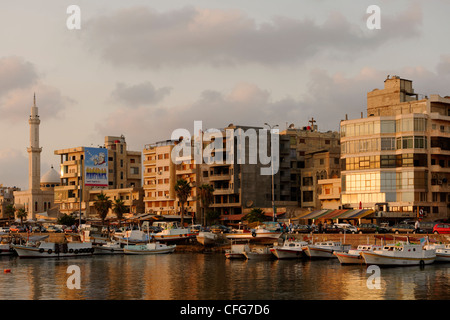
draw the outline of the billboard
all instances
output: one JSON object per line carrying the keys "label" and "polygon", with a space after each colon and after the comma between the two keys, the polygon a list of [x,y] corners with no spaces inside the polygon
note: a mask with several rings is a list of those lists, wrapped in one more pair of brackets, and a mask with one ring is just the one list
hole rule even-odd
{"label": "billboard", "polygon": [[85,163],[84,167],[85,173],[85,186],[106,187],[108,186],[108,153],[107,149],[103,148],[89,148],[85,147]]}

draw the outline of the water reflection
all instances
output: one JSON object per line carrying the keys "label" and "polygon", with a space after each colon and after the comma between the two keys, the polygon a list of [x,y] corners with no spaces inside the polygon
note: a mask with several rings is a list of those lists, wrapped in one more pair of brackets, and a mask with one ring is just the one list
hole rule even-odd
{"label": "water reflection", "polygon": [[[366,265],[341,266],[336,259],[319,261],[299,260],[280,260],[264,261],[228,260],[223,255],[213,254],[180,254],[149,256],[100,256],[85,258],[55,259],[39,260],[2,257],[0,261],[0,268],[11,269],[11,273],[1,273],[0,278],[1,284],[0,299],[34,300],[47,299],[70,300],[220,300],[331,300],[404,300],[427,299],[450,299],[450,291],[448,280],[449,272],[448,265],[442,264],[429,265],[422,270],[418,267],[381,268],[380,289],[370,289],[366,283],[371,273],[367,273]],[[71,265],[79,265],[81,272],[81,290],[72,290],[67,288],[66,283],[68,277],[67,268]]]}

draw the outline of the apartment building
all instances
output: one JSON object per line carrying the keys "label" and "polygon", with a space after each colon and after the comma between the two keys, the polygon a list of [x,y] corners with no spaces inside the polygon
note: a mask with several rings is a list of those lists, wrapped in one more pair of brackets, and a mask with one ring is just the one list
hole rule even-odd
{"label": "apartment building", "polygon": [[5,219],[9,218],[5,215],[5,210],[8,205],[14,205],[14,192],[22,190],[20,188],[14,187],[6,187],[1,184],[0,185],[0,219]]}
{"label": "apartment building", "polygon": [[286,155],[290,162],[290,200],[297,202],[297,207],[310,210],[315,209],[320,209],[320,202],[321,186],[318,182],[323,179],[339,178],[341,169],[340,162],[340,136],[339,132],[333,131],[320,132],[313,117],[310,121],[310,125],[297,128],[292,124],[285,130],[280,133],[282,137],[288,137],[290,145],[289,155]]}
{"label": "apartment building", "polygon": [[178,141],[167,140],[145,145],[143,152],[144,202],[145,212],[163,216],[168,216],[173,217],[181,214],[181,206],[176,196],[175,189],[176,182],[180,179],[188,181],[192,187],[191,195],[185,205],[185,214],[186,218],[194,216],[197,212],[199,207],[197,196],[197,167],[194,163],[193,159],[181,159],[188,163],[177,164],[171,160],[171,152]]}
{"label": "apartment building", "polygon": [[[61,156],[60,169],[61,185],[54,188],[55,198],[55,204],[60,205],[60,212],[68,214],[79,212],[81,207],[81,212],[87,217],[91,217],[97,214],[93,208],[94,195],[99,193],[99,189],[114,193],[113,198],[118,198],[123,197],[122,193],[128,194],[139,193],[139,189],[142,188],[142,156],[141,152],[127,150],[127,144],[124,136],[106,136],[104,145],[98,148],[82,147],[55,150],[53,154]],[[143,198],[136,196],[126,199],[125,204],[130,208],[141,208],[139,201],[143,202]],[[93,168],[89,161],[93,161],[98,165],[99,169]],[[115,192],[110,190],[118,190]],[[102,166],[100,170],[100,163]]]}
{"label": "apartment building", "polygon": [[448,210],[450,203],[450,96],[442,97],[438,95],[427,96],[415,93],[411,81],[395,76],[388,76],[384,83],[384,89],[376,89],[367,93],[367,118],[341,121],[342,170],[342,204],[347,207],[354,208],[362,207],[377,210],[380,217],[417,217],[422,211],[427,218],[448,218]]}

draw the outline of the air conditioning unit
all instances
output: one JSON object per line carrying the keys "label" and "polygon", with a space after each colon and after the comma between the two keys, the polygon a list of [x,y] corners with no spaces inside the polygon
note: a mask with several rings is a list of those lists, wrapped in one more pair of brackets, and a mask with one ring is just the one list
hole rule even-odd
{"label": "air conditioning unit", "polygon": [[158,174],[161,175],[162,175],[162,171],[159,171]]}

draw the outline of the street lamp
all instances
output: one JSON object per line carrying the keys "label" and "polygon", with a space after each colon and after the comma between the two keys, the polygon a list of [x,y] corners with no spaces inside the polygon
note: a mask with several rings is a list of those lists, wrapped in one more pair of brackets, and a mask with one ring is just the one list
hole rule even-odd
{"label": "street lamp", "polygon": [[[275,207],[274,190],[274,173],[273,152],[271,152],[271,160],[272,178],[272,200],[273,218],[274,223],[276,220],[276,211]],[[270,129],[271,132],[273,130],[271,129],[278,127],[278,125],[274,125],[272,126],[267,123],[265,123]]]}

